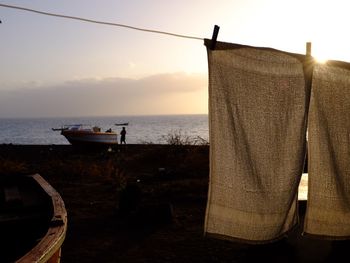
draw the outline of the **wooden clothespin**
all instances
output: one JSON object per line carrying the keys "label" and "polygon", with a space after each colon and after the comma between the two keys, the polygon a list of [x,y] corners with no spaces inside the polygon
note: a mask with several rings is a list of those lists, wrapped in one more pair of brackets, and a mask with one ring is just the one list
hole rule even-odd
{"label": "wooden clothespin", "polygon": [[217,41],[217,39],[220,27],[217,25],[215,25],[214,28],[212,37],[211,42],[210,48],[211,50],[215,50],[216,45]]}

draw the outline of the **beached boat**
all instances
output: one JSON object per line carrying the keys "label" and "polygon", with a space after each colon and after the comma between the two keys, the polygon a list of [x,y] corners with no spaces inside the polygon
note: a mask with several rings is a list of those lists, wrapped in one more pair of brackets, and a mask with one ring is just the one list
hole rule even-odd
{"label": "beached boat", "polygon": [[62,135],[73,145],[114,145],[118,144],[118,136],[116,132],[114,132],[110,129],[105,131],[101,131],[101,128],[96,126],[90,126],[79,124],[75,125],[66,125],[61,128],[57,128],[52,130],[60,130]]}
{"label": "beached boat", "polygon": [[0,262],[60,262],[61,246],[65,238],[67,227],[67,213],[62,199],[54,188],[38,174],[28,176],[16,175],[0,176],[0,245]]}

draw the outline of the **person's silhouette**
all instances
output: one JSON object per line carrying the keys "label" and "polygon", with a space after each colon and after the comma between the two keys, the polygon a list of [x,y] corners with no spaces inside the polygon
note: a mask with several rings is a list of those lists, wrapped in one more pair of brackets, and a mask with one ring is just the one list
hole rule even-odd
{"label": "person's silhouette", "polygon": [[123,127],[121,132],[120,133],[121,137],[120,138],[120,144],[124,144],[122,143],[126,144],[126,132],[125,127]]}

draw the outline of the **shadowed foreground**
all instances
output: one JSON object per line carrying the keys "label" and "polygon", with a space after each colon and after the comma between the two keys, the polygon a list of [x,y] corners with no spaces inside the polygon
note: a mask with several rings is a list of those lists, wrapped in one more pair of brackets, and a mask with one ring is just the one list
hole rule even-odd
{"label": "shadowed foreground", "polygon": [[[277,242],[265,245],[249,245],[202,237],[209,176],[209,159],[208,146],[137,145],[128,145],[109,152],[104,149],[89,150],[75,149],[71,146],[35,146],[1,145],[0,150],[0,166],[1,174],[40,173],[61,195],[64,200],[68,214],[68,227],[67,236],[62,249],[62,262],[254,262],[265,260],[272,262],[342,262],[341,259],[350,247],[347,241],[336,242],[306,238],[300,235],[300,227],[291,233],[289,237]],[[300,208],[301,213],[305,210],[305,203],[301,203]]]}

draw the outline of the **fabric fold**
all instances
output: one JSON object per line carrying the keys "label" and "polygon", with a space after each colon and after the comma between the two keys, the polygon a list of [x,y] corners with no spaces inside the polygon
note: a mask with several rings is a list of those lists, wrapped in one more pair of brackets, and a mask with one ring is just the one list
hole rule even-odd
{"label": "fabric fold", "polygon": [[298,223],[297,204],[297,191],[303,168],[305,152],[307,113],[310,90],[305,83],[303,61],[293,54],[271,49],[250,47],[218,42],[215,50],[208,49],[209,79],[209,123],[210,145],[210,180],[204,231],[206,235],[224,239],[231,239],[257,243],[270,241],[280,238]]}

